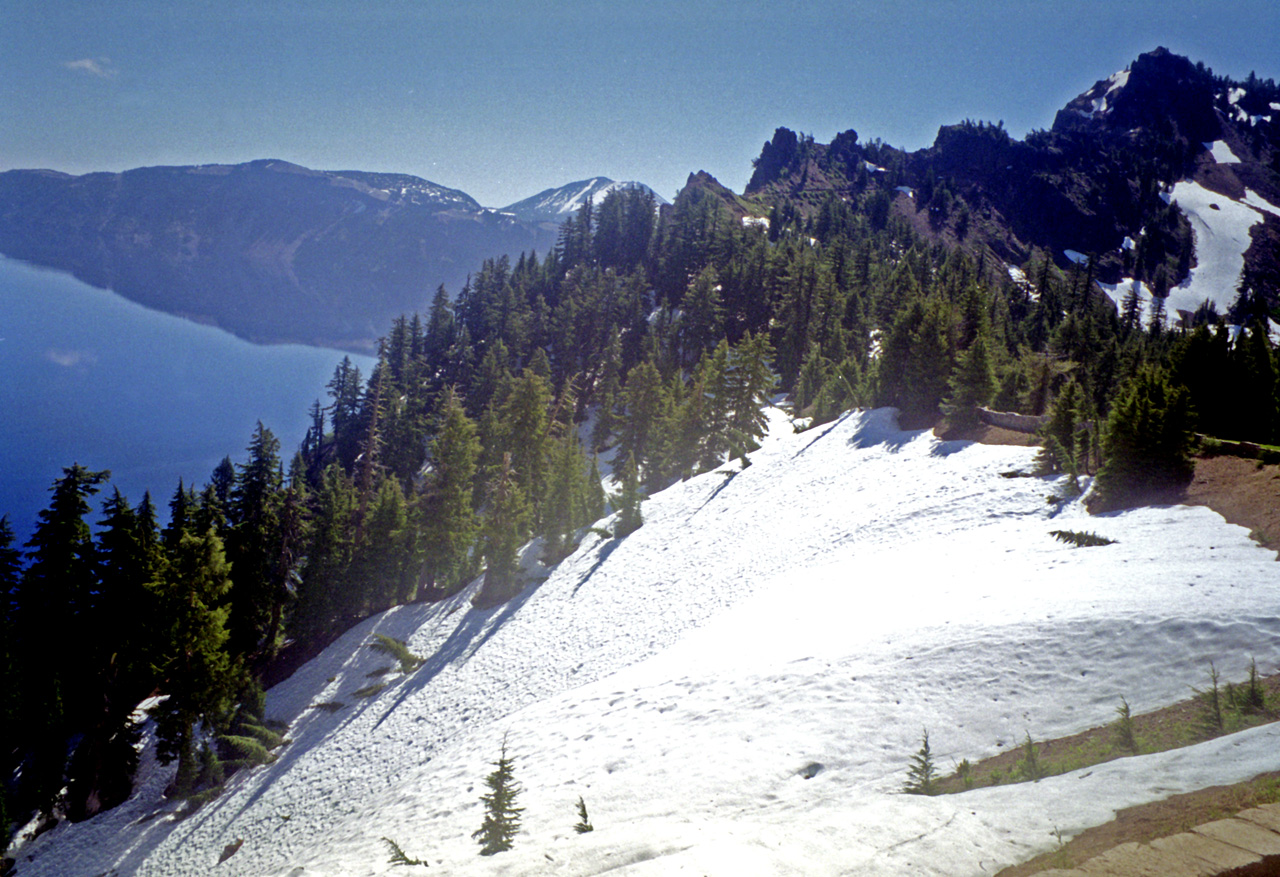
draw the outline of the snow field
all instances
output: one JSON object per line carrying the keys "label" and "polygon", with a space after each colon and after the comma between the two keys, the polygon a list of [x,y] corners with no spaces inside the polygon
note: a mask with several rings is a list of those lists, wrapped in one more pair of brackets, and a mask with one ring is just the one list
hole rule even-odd
{"label": "snow field", "polygon": [[[1120,761],[1040,782],[927,799],[898,793],[926,726],[940,769],[1016,746],[1028,731],[1037,741],[1109,722],[1123,694],[1138,713],[1186,697],[1214,661],[1226,679],[1241,679],[1252,655],[1266,672],[1280,660],[1280,621],[1274,610],[1280,567],[1243,532],[1204,508],[1161,507],[1089,518],[1077,504],[1045,501],[1063,488],[1056,479],[1000,475],[1030,468],[1033,449],[973,445],[897,429],[892,411],[857,412],[798,435],[777,415],[770,436],[745,470],[737,462],[669,489],[644,502],[645,526],[622,541],[587,535],[578,551],[510,604],[484,612],[469,610],[469,591],[442,604],[402,607],[362,623],[268,695],[268,714],[293,723],[278,763],[235,777],[224,796],[177,824],[157,797],[170,771],[148,770],[134,800],[85,824],[57,828],[23,850],[22,875],[207,875],[227,842],[245,842],[217,873],[303,877],[393,874],[381,835],[452,874],[981,874],[1053,847],[1055,827],[1068,834],[1109,819],[1114,809],[1209,784],[1235,781],[1276,766],[1276,734],[1267,727],[1175,753]],[[523,786],[524,826],[513,851],[483,859],[470,835],[482,821],[479,795],[505,734]],[[405,639],[428,664],[370,698],[353,697],[389,659],[363,646],[374,631]],[[1080,550],[1053,540],[1051,529],[1092,530],[1119,542]],[[586,802],[597,831],[579,836],[572,832],[578,795]],[[334,713],[307,707],[325,700],[346,704]]]}
{"label": "snow field", "polygon": [[1174,185],[1170,198],[1177,202],[1191,222],[1195,243],[1196,265],[1182,284],[1170,290],[1166,305],[1167,313],[1173,316],[1180,310],[1194,311],[1206,300],[1214,301],[1220,313],[1224,313],[1234,302],[1238,294],[1237,286],[1243,266],[1244,254],[1251,244],[1250,228],[1262,219],[1260,212],[1266,202],[1254,193],[1247,192],[1245,203],[1237,202],[1190,181],[1181,181]]}
{"label": "snow field", "polygon": [[[1280,216],[1280,209],[1248,188],[1242,201],[1235,201],[1191,181],[1180,181],[1165,198],[1169,202],[1176,201],[1191,223],[1197,264],[1179,286],[1170,289],[1166,302],[1166,321],[1176,324],[1179,310],[1193,312],[1206,301],[1214,301],[1219,314],[1225,314],[1238,298],[1238,285],[1244,265],[1244,255],[1251,244],[1250,230],[1267,212]],[[1122,308],[1125,296],[1136,282],[1143,324],[1150,320],[1152,300],[1151,290],[1140,281],[1125,278],[1116,284],[1098,283],[1118,308]],[[1219,145],[1230,156],[1230,151],[1220,140],[1211,145],[1217,161],[1226,161],[1219,153]]]}

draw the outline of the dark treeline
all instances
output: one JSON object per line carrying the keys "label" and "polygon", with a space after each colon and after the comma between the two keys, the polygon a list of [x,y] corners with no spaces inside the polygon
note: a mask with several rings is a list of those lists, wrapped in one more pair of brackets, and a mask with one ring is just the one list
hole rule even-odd
{"label": "dark treeline", "polygon": [[[1204,312],[1193,329],[1169,331],[1130,304],[1118,312],[1097,290],[1087,267],[1062,274],[1045,258],[1024,266],[1026,281],[1011,280],[1004,265],[926,244],[889,210],[883,186],[806,211],[784,201],[773,205],[770,223],[742,222],[712,190],[691,185],[659,215],[649,194],[619,191],[565,223],[554,252],[488,261],[452,299],[440,288],[426,313],[396,320],[368,377],[345,360],[312,410],[312,427],[287,464],[272,432],[259,424],[240,464],[226,458],[202,488],[178,484],[163,529],[149,494],[136,505],[107,487],[108,473],[67,467],[25,548],[0,520],[2,721],[0,823],[7,827],[34,812],[83,819],[128,797],[135,761],[136,705],[151,695],[166,695],[155,716],[163,758],[179,761],[174,795],[213,794],[232,769],[256,762],[279,737],[266,725],[261,681],[284,653],[310,654],[362,617],[409,601],[445,599],[486,568],[476,605],[495,605],[519,592],[518,550],[536,535],[547,563],[571,553],[577,533],[615,508],[624,511],[616,535],[638,526],[637,497],[751,451],[764,433],[764,408],[773,392],[789,392],[795,409],[821,423],[856,405],[897,405],[908,422],[972,426],[978,405],[1049,416],[1045,465],[1062,472],[1098,471],[1105,504],[1186,479],[1192,427],[1224,437],[1273,442],[1278,437],[1276,356],[1260,319],[1239,333]],[[601,459],[625,475],[620,499],[609,499],[601,486]]]}

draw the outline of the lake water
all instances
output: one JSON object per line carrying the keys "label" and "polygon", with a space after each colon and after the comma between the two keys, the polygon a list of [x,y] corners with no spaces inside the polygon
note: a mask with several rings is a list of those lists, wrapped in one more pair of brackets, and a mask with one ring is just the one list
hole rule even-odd
{"label": "lake water", "polygon": [[[107,491],[117,485],[135,506],[148,488],[163,515],[180,477],[200,488],[224,455],[239,464],[259,419],[280,439],[286,467],[309,425],[308,408],[317,397],[327,402],[325,387],[343,355],[340,351],[295,345],[255,346],[222,331],[141,307],[113,293],[88,286],[66,275],[0,257],[0,515],[6,515],[23,543],[33,530],[38,511],[47,505],[51,483],[72,463],[113,472]],[[374,361],[367,357],[351,356],[366,377]],[[91,520],[99,520],[100,493]]]}

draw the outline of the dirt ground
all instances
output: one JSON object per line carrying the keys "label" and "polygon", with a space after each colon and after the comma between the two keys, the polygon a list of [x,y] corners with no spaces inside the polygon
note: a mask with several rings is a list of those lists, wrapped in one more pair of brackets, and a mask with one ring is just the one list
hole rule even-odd
{"label": "dirt ground", "polygon": [[1280,552],[1280,465],[1260,465],[1254,460],[1227,456],[1197,458],[1194,480],[1187,490],[1185,502],[1192,505],[1204,505],[1219,513],[1229,522],[1249,528],[1252,538],[1269,549]]}

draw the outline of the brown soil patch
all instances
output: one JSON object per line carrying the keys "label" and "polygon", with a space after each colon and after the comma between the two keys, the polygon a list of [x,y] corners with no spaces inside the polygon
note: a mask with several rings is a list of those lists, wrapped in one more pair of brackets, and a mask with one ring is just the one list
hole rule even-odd
{"label": "brown soil patch", "polygon": [[1190,830],[1199,825],[1231,816],[1248,809],[1280,800],[1280,772],[1268,772],[1248,782],[1229,786],[1218,786],[1172,797],[1163,801],[1121,810],[1111,822],[1086,830],[1056,850],[998,872],[997,877],[1024,877],[1051,869],[1071,869],[1123,843],[1134,842],[1142,843]]}
{"label": "brown soil patch", "polygon": [[1222,515],[1228,522],[1248,528],[1252,537],[1265,547],[1280,552],[1280,465],[1261,465],[1254,460],[1229,456],[1197,458],[1193,482],[1187,489],[1185,500],[1186,504],[1207,506]]}
{"label": "brown soil patch", "polygon": [[[1280,713],[1273,709],[1251,714],[1243,714],[1229,709],[1230,697],[1226,680],[1220,680],[1220,699],[1223,705],[1223,727],[1219,729],[1208,724],[1206,708],[1200,699],[1194,697],[1149,713],[1131,716],[1131,725],[1136,748],[1129,748],[1120,736],[1118,722],[1049,741],[1032,741],[1041,775],[1046,776],[1064,773],[1128,756],[1153,753],[1182,747],[1280,719]],[[935,783],[940,794],[960,792],[972,787],[982,787],[1026,779],[1025,742],[997,755],[970,765],[968,786],[958,774],[950,774]],[[1280,704],[1280,675],[1258,677],[1268,705]],[[1234,685],[1236,696],[1243,697],[1243,685]],[[1207,669],[1202,690],[1211,686]]]}

